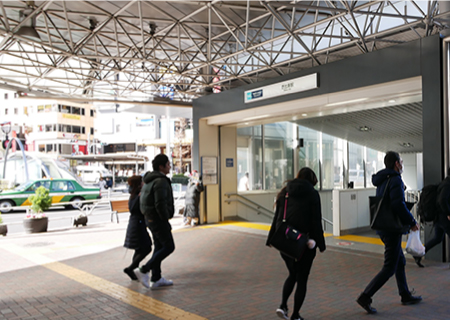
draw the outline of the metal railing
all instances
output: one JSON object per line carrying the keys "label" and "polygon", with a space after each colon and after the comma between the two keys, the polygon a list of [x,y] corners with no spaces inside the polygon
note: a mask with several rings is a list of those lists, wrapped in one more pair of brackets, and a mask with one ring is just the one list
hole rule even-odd
{"label": "metal railing", "polygon": [[[72,202],[66,202],[52,203],[50,207],[59,207],[72,206],[76,203],[81,205],[74,208],[79,210],[82,214],[80,215],[88,216],[92,215],[95,209],[97,209],[103,205],[103,206],[107,205],[110,209],[110,201],[118,200],[125,200],[125,198],[119,199],[119,197],[113,197],[109,198],[104,198],[92,200],[87,200]],[[31,206],[30,205],[26,206],[14,206],[10,209],[17,210],[26,210],[26,215],[31,214]],[[52,217],[52,220],[60,220],[71,219],[71,223],[73,224],[74,220],[80,216],[71,217],[67,216],[68,217]],[[20,224],[23,222],[11,222],[7,224]],[[114,211],[111,214],[111,222],[113,222],[113,218]],[[49,212],[46,212],[47,217],[48,216]],[[119,222],[118,217],[117,218],[117,222]],[[128,196],[126,199],[128,200]]]}
{"label": "metal railing", "polygon": [[[247,198],[247,197],[237,193],[226,193],[225,195],[228,199],[225,200],[226,203],[237,202],[251,209],[255,210],[258,214],[262,214],[267,217],[273,219],[274,215],[274,211],[262,206],[256,202]],[[324,224],[323,226],[325,230],[325,224],[329,224],[332,228],[333,226],[333,222],[323,217],[321,218]],[[231,196],[236,196],[236,197],[244,199],[246,201],[243,201],[239,199],[230,199]],[[249,202],[250,204],[246,203]]]}
{"label": "metal railing", "polygon": [[[274,214],[273,210],[271,210],[255,202],[240,194],[236,193],[226,193],[225,195],[228,199],[224,201],[227,203],[236,202],[240,203],[245,206],[256,211],[258,213],[256,214],[261,214],[267,217],[272,218],[273,218]],[[230,199],[231,196],[235,196],[239,198],[241,198],[246,201],[243,201],[239,199]]]}
{"label": "metal railing", "polygon": [[[416,204],[419,202],[420,198],[420,191],[418,190],[407,190],[405,193],[405,199],[407,202],[411,202]],[[417,205],[414,205],[412,209],[411,208],[411,212],[415,219],[418,221],[420,220],[420,216],[419,218],[417,210]]]}

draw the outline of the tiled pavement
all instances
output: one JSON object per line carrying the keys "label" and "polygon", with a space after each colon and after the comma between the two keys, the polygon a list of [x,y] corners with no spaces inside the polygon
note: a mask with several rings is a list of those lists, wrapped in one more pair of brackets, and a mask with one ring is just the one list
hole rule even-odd
{"label": "tiled pavement", "polygon": [[[122,270],[130,261],[132,252],[124,249],[122,245],[126,225],[125,221],[118,224],[92,226],[70,230],[48,232],[41,234],[8,236],[0,239],[0,319],[179,319],[194,320],[278,319],[274,312],[279,304],[282,285],[287,273],[284,265],[276,250],[264,246],[268,225],[238,223],[190,228],[180,228],[175,220],[174,236],[177,250],[163,263],[163,275],[174,281],[174,286],[151,292],[138,283],[130,281]],[[382,247],[372,238],[349,238],[336,238],[329,236],[327,240],[328,250],[322,254],[318,253],[311,273],[306,300],[300,314],[307,319],[450,319],[449,293],[450,289],[450,271],[448,264],[425,261],[427,268],[418,269],[409,257],[407,264],[407,274],[409,285],[425,298],[422,304],[411,306],[402,306],[396,288],[395,279],[391,279],[375,296],[373,305],[380,312],[376,315],[368,315],[355,302],[356,298],[370,280],[380,269],[382,262]]]}

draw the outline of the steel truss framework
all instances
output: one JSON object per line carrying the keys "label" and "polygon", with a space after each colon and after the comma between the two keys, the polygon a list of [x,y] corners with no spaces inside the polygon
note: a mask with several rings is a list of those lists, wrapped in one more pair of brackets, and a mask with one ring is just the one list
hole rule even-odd
{"label": "steel truss framework", "polygon": [[[0,84],[64,97],[129,99],[147,101],[154,96],[187,102],[204,94],[228,89],[380,49],[389,46],[428,36],[447,28],[443,3],[436,1],[0,1]],[[37,30],[39,38],[21,35],[20,29],[27,26]]]}

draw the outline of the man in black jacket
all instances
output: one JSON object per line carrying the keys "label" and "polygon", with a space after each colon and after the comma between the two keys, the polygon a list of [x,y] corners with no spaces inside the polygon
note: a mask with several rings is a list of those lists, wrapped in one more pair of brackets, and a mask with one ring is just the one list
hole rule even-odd
{"label": "man in black jacket", "polygon": [[[141,191],[140,202],[140,209],[146,219],[146,223],[152,234],[155,247],[154,252],[150,260],[140,268],[136,269],[135,273],[139,280],[145,287],[153,289],[161,287],[173,285],[173,280],[168,280],[161,276],[161,262],[175,250],[174,242],[169,221],[174,216],[174,204],[172,188],[170,179],[165,176],[170,173],[171,165],[167,156],[163,154],[158,154],[152,162],[153,171],[146,173],[143,179],[144,185]],[[151,270],[151,278],[148,276]]]}
{"label": "man in black jacket", "polygon": [[[402,233],[388,230],[389,226],[386,226],[386,230],[379,230],[377,233],[385,246],[384,260],[384,264],[380,272],[376,275],[357,299],[357,303],[370,314],[374,314],[378,311],[371,306],[372,300],[372,296],[395,274],[399,294],[401,297],[401,303],[405,305],[416,304],[423,299],[419,296],[413,296],[409,290],[406,279],[405,268],[406,262],[401,245],[402,239]],[[376,196],[383,196],[385,188],[387,188],[384,201],[388,201],[391,213],[396,214],[404,226],[408,226],[411,230],[416,231],[420,227],[406,206],[404,194],[404,185],[401,176],[403,169],[403,161],[397,152],[390,151],[386,153],[384,160],[385,169],[381,170],[372,176],[372,182],[377,187]]]}

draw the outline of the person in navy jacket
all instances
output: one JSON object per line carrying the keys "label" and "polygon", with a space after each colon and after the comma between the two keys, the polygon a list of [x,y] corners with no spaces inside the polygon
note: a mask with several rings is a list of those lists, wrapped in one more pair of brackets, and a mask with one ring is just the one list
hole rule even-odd
{"label": "person in navy jacket", "polygon": [[[396,232],[379,230],[377,233],[385,246],[384,260],[384,264],[380,272],[376,275],[357,299],[357,303],[370,314],[377,313],[376,309],[371,306],[372,300],[372,296],[395,274],[399,294],[401,297],[401,303],[405,305],[418,304],[423,298],[419,296],[413,296],[408,287],[406,279],[405,268],[406,262],[401,245],[402,241],[402,232]],[[386,168],[378,172],[372,176],[372,183],[377,187],[376,196],[383,196],[387,184],[386,196],[390,204],[390,211],[397,214],[403,225],[408,226],[414,231],[420,229],[418,224],[406,206],[404,192],[405,187],[401,177],[403,170],[403,161],[398,153],[393,151],[388,151],[385,156],[384,161]]]}

